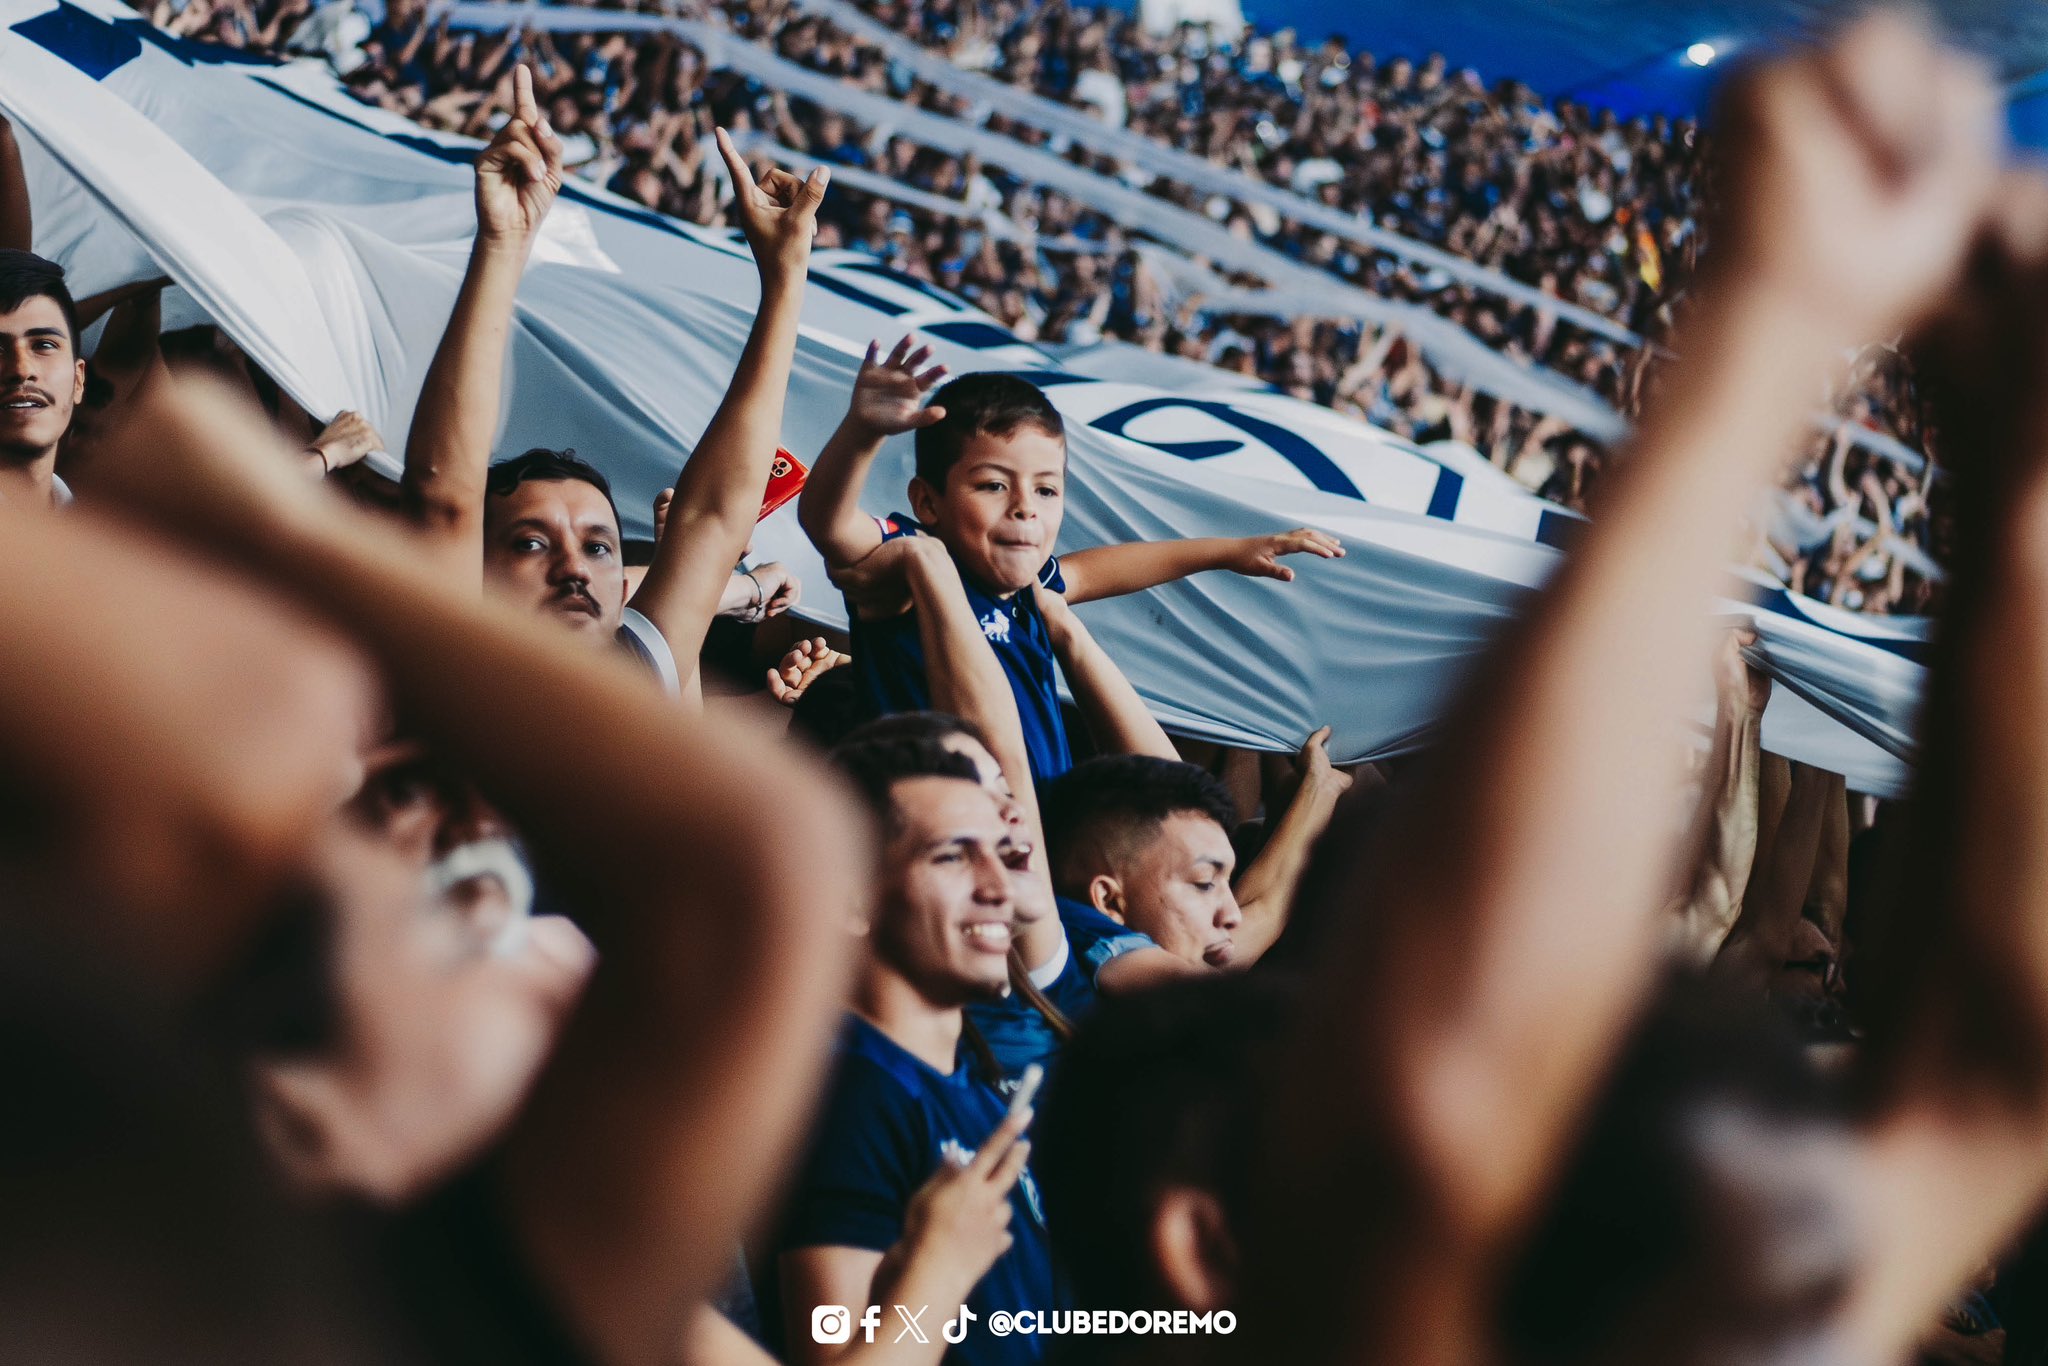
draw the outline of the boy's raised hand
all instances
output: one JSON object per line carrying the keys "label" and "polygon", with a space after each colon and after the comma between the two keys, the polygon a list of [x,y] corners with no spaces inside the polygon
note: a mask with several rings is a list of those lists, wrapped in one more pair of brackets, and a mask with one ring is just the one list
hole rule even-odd
{"label": "boy's raised hand", "polygon": [[1224,567],[1244,576],[1269,578],[1289,583],[1295,578],[1295,570],[1278,562],[1283,556],[1307,553],[1326,559],[1343,557],[1345,553],[1342,543],[1329,534],[1308,528],[1300,528],[1286,532],[1241,538],[1236,542]]}
{"label": "boy's raised hand", "polygon": [[1864,19],[1828,49],[1762,68],[1735,86],[1723,108],[1721,137],[1729,179],[1711,269],[1732,285],[1783,299],[1847,345],[1894,333],[1924,317],[1953,282],[1997,180],[2000,146],[1998,91],[1974,61],[1940,48],[1923,24],[1893,11]]}
{"label": "boy's raised hand", "polygon": [[514,69],[513,114],[481,154],[477,164],[475,194],[479,237],[530,248],[564,181],[561,143],[538,109],[530,70],[522,64]]}
{"label": "boy's raised hand", "polygon": [[942,420],[946,412],[942,406],[921,406],[924,396],[948,374],[944,365],[926,366],[933,352],[928,344],[912,349],[912,337],[904,336],[885,360],[878,360],[879,343],[871,340],[857,378],[846,421],[876,439],[924,428]]}
{"label": "boy's raised hand", "polygon": [[803,179],[778,168],[771,169],[757,181],[724,128],[715,130],[716,145],[732,177],[734,189],[733,213],[760,267],[800,276],[805,269],[817,225],[817,215],[829,181],[829,170],[821,165]]}

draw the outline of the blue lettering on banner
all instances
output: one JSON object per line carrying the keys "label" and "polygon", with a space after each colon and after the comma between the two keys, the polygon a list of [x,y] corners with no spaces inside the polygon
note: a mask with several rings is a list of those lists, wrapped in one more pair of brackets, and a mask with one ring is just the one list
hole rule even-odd
{"label": "blue lettering on banner", "polygon": [[70,64],[94,81],[101,81],[141,55],[143,42],[148,42],[188,67],[200,64],[274,67],[280,63],[268,56],[165,33],[143,19],[106,20],[62,0],[53,9],[14,24],[11,30]]}
{"label": "blue lettering on banner", "polygon": [[59,3],[54,9],[14,24],[12,31],[77,68],[94,81],[99,81],[141,55],[141,37],[136,31],[104,21],[68,3]]}
{"label": "blue lettering on banner", "polygon": [[1449,468],[1439,466],[1437,479],[1426,514],[1431,517],[1446,520],[1455,520],[1460,499],[1465,483],[1464,477]]}
{"label": "blue lettering on banner", "polygon": [[1138,418],[1163,409],[1192,409],[1224,422],[1265,443],[1273,452],[1295,467],[1313,486],[1321,491],[1364,501],[1364,496],[1327,455],[1301,436],[1278,425],[1238,411],[1220,402],[1168,396],[1141,400],[1091,421],[1090,426],[1193,461],[1210,459],[1243,449],[1246,443],[1229,439],[1185,442],[1162,442],[1131,436],[1123,429]]}

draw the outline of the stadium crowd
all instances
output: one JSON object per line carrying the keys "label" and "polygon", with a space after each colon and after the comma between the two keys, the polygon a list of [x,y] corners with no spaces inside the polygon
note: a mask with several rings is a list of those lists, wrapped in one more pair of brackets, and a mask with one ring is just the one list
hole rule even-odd
{"label": "stadium crowd", "polygon": [[[1314,530],[1054,551],[1070,487],[1060,412],[1017,375],[947,375],[911,337],[872,346],[796,505],[853,621],[846,654],[805,641],[752,697],[706,687],[713,622],[778,617],[802,589],[783,571],[741,565],[776,463],[810,255],[834,219],[832,177],[750,162],[722,126],[710,138],[761,295],[723,400],[666,496],[652,562],[631,572],[605,475],[573,450],[495,451],[514,294],[586,130],[536,70],[515,62],[475,176],[476,238],[414,417],[395,499],[347,473],[380,439],[356,417],[299,414],[217,337],[157,336],[150,283],[81,301],[41,256],[13,134],[0,119],[0,657],[0,1077],[0,1360],[71,1362],[739,1363],[1900,1361],[2048,1361],[2048,1240],[2025,1237],[2048,1184],[2048,637],[2047,178],[2003,164],[1990,82],[1908,19],[1879,16],[1755,72],[1728,95],[1713,229],[1632,440],[1562,568],[1475,665],[1426,750],[1385,766],[1334,768],[1319,730],[1247,800],[1183,757],[1073,607],[1213,572],[1290,582],[1287,559],[1345,553]],[[1708,610],[1757,498],[1806,460],[1811,403],[1872,340],[1908,335],[1952,461],[1958,566],[1932,668],[1915,800],[1879,806],[1760,748],[1770,684]],[[882,442],[911,435],[917,463],[907,490],[870,487]],[[1711,677],[1713,747],[1694,763],[1685,724]],[[1873,473],[1889,521],[1928,516],[1892,491]],[[110,317],[90,362],[81,326]]]}
{"label": "stadium crowd", "polygon": [[[1282,219],[1271,207],[1212,198],[1095,157],[1090,163],[1284,252],[1400,302],[1427,307],[1513,360],[1544,367],[1633,415],[1647,369],[1683,303],[1702,239],[1706,143],[1694,120],[1630,119],[1449,68],[1443,58],[1376,60],[1338,37],[1308,48],[1290,32],[1219,34],[1191,24],[1159,36],[1120,12],[999,0],[877,6],[874,16],[954,61],[1453,253],[1617,320],[1651,340],[1637,349],[1586,332],[1556,314]],[[324,55],[364,99],[433,127],[485,137],[509,115],[509,68],[530,59],[572,170],[651,207],[702,224],[723,222],[729,189],[709,142],[713,125],[751,132],[812,159],[865,169],[963,206],[956,214],[856,190],[842,191],[821,222],[821,242],[867,251],[909,274],[956,291],[1026,338],[1076,346],[1109,339],[1221,366],[1419,442],[1454,441],[1478,450],[1539,495],[1582,512],[1610,452],[1567,423],[1445,379],[1395,326],[1220,314],[1155,266],[1129,228],[1049,188],[964,157],[946,155],[708,66],[697,51],[669,34],[462,32],[431,22],[423,0],[398,0],[373,20],[346,0],[157,1],[152,15],[171,30],[262,51]],[[1842,438],[1863,427],[1924,451],[1929,440],[1909,370],[1894,352],[1875,346],[1834,400],[1835,429],[1817,432],[1799,477],[1759,504],[1751,562],[1817,599],[1863,612],[1925,612],[1944,573],[1943,498],[1930,472]],[[915,106],[960,115],[968,104],[920,82],[877,49],[788,1],[715,7],[723,23],[793,61]],[[1044,135],[996,115],[987,126],[1034,144]]]}

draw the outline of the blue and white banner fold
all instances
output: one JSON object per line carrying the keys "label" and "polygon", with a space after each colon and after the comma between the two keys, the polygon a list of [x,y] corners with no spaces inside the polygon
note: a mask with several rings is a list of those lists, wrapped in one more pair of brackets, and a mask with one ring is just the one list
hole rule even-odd
{"label": "blue and white banner fold", "polygon": [[[1420,745],[1467,664],[1554,564],[1575,517],[1533,497],[1488,463],[1419,447],[1315,406],[1159,365],[1122,380],[1114,352],[1061,356],[1021,340],[961,299],[846,251],[817,253],[784,433],[791,450],[814,453],[836,423],[866,342],[916,331],[954,371],[1014,369],[1042,382],[1069,422],[1072,478],[1062,549],[1142,538],[1235,534],[1313,523],[1345,538],[1346,559],[1302,563],[1292,586],[1214,575],[1084,610],[1090,624],[1169,727],[1226,742],[1287,750],[1327,720],[1343,760],[1394,755]],[[321,66],[276,65],[160,34],[115,0],[0,0],[0,106],[20,132],[36,207],[37,249],[66,265],[81,295],[160,272],[173,278],[165,326],[212,318],[311,412],[359,409],[398,450],[457,285],[473,225],[470,163],[476,148],[355,103]],[[613,477],[632,533],[647,534],[651,495],[671,480],[716,407],[748,327],[758,288],[743,243],[650,213],[593,187],[571,184],[551,217],[521,292],[500,445],[574,445]],[[1891,794],[1905,781],[1925,625],[1853,618],[1754,580],[1732,590],[1722,608],[1757,621],[1760,659],[1781,681],[1764,732],[1773,749],[1847,773],[1857,789]],[[839,607],[787,508],[761,527],[756,553],[789,561],[814,585],[804,611],[822,624],[838,624]],[[910,468],[907,442],[886,452],[872,497],[878,511],[896,505]]]}

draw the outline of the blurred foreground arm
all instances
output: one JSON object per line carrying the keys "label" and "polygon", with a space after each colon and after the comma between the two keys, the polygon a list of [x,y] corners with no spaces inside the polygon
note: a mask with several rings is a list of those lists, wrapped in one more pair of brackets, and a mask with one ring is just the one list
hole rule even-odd
{"label": "blurred foreground arm", "polygon": [[[848,967],[841,928],[862,894],[861,840],[828,773],[756,735],[679,720],[674,707],[611,655],[591,655],[510,609],[455,590],[408,551],[412,543],[306,481],[257,416],[210,390],[170,393],[128,418],[129,458],[108,461],[101,488],[167,527],[231,556],[343,629],[377,661],[412,728],[461,765],[523,833],[544,876],[577,906],[602,958],[587,992],[500,1151],[498,1174],[510,1224],[541,1281],[606,1362],[666,1362],[688,1306],[713,1289],[801,1134],[826,1059]],[[731,792],[777,792],[777,822],[764,824]]]}

